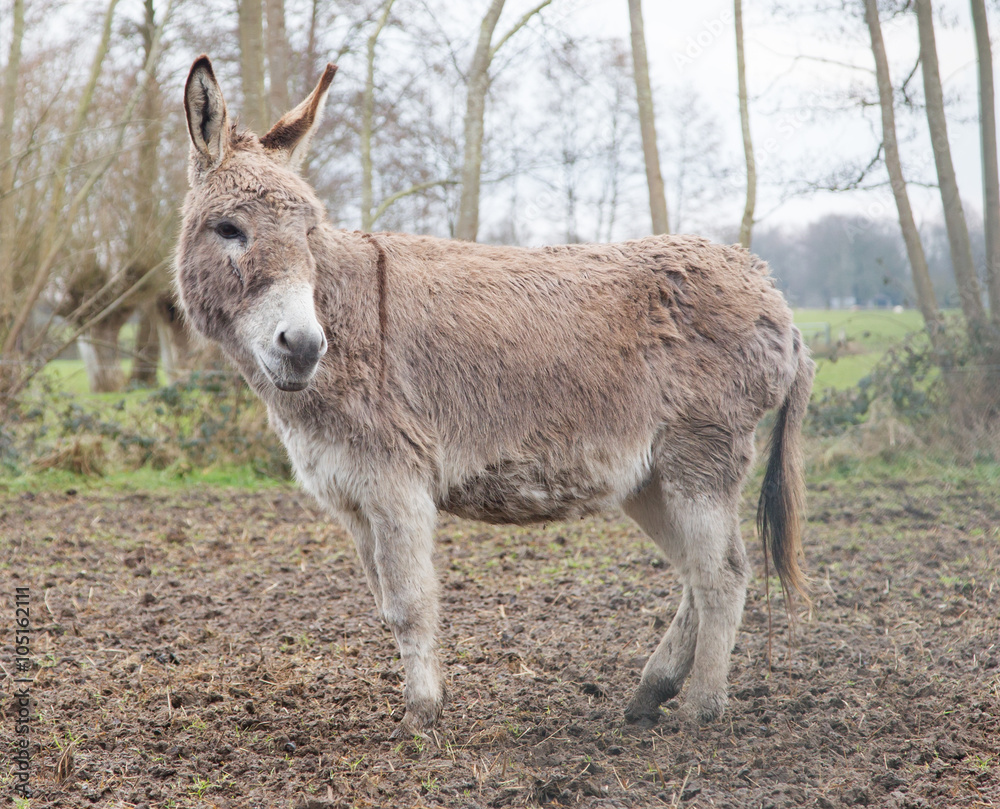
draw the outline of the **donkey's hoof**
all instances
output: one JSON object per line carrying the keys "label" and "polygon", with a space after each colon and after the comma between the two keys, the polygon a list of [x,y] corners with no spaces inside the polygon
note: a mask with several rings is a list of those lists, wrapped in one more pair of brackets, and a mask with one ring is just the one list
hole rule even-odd
{"label": "donkey's hoof", "polygon": [[661,715],[658,699],[648,692],[643,693],[641,689],[634,696],[625,709],[624,716],[627,723],[646,729],[653,727],[658,721]]}
{"label": "donkey's hoof", "polygon": [[392,735],[393,738],[400,738],[408,736],[417,736],[425,738],[431,738],[434,727],[442,714],[444,699],[438,701],[430,700],[408,701],[402,721]]}
{"label": "donkey's hoof", "polygon": [[690,698],[687,705],[687,712],[698,724],[708,724],[718,719],[726,710],[728,703],[728,696],[724,693],[718,693],[699,698]]}
{"label": "donkey's hoof", "polygon": [[419,729],[407,721],[406,715],[404,715],[404,719],[393,731],[390,735],[390,740],[419,739],[429,743],[436,748],[442,748],[443,746],[441,733],[433,726],[427,727],[423,729]]}
{"label": "donkey's hoof", "polygon": [[680,688],[673,680],[666,678],[650,678],[642,681],[637,688],[631,700],[625,710],[625,718],[628,723],[637,725],[644,728],[652,727],[661,717],[660,705],[676,696]]}

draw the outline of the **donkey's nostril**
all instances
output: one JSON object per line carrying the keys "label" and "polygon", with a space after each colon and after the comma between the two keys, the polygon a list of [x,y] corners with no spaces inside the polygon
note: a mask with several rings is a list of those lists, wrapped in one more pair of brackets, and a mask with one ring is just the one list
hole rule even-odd
{"label": "donkey's nostril", "polygon": [[327,349],[327,343],[324,331],[315,324],[303,324],[295,325],[281,324],[275,331],[273,340],[274,348],[289,361],[296,365],[308,366],[313,365],[324,355]]}

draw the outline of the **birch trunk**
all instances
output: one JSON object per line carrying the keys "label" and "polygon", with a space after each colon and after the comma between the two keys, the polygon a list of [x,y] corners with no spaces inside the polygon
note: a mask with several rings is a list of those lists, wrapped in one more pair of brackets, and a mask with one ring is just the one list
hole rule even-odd
{"label": "birch trunk", "polygon": [[972,344],[977,347],[985,337],[987,321],[972,255],[971,244],[950,151],[936,48],[931,4],[930,0],[916,0],[921,61],[927,116],[949,242],[952,262],[963,312]]}
{"label": "birch trunk", "polygon": [[1000,327],[1000,179],[998,175],[998,165],[993,62],[985,4],[985,0],[971,0],[972,12],[976,41],[978,68],[980,112],[980,127],[984,196],[984,225],[986,248],[986,275],[992,322],[996,327]]}
{"label": "birch trunk", "polygon": [[734,0],[735,10],[735,27],[739,99],[741,124],[747,175],[747,187],[744,211],[740,227],[739,240],[742,246],[749,249],[751,245],[756,193],[756,169],[749,122],[748,95],[746,79],[741,0]]}
{"label": "birch trunk", "polygon": [[893,90],[887,56],[882,35],[877,8],[877,0],[865,0],[865,20],[869,30],[875,65],[881,112],[885,161],[896,206],[901,230],[909,262],[918,304],[933,344],[937,345],[940,329],[940,314],[920,236],[914,218],[902,169],[895,125]]}
{"label": "birch trunk", "polygon": [[639,116],[650,206],[652,233],[660,234],[669,233],[669,221],[658,151],[653,102],[649,74],[641,5],[641,0],[628,0],[631,29],[631,40]]}
{"label": "birch trunk", "polygon": [[240,66],[244,100],[243,108],[241,117],[250,129],[259,134],[266,132],[269,123],[265,87],[263,12],[262,0],[238,0],[238,33],[240,56]]}

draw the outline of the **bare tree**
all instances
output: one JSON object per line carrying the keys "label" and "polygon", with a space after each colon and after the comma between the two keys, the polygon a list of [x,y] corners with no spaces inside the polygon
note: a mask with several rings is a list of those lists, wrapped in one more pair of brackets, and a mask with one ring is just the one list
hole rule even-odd
{"label": "bare tree", "polygon": [[477,43],[466,79],[467,85],[467,105],[464,120],[464,150],[461,181],[462,186],[455,237],[474,242],[478,234],[483,142],[486,98],[491,80],[489,71],[494,57],[503,45],[552,0],[544,0],[526,13],[494,44],[492,39],[506,0],[491,0],[490,5],[481,23]]}
{"label": "bare tree", "polygon": [[288,72],[289,50],[285,20],[285,0],[265,0],[266,14],[267,63],[269,75],[269,89],[268,93],[270,120],[276,120],[291,108],[289,89],[289,76]]}
{"label": "bare tree", "polygon": [[975,346],[984,339],[987,320],[973,259],[970,240],[949,146],[942,88],[939,71],[930,0],[916,0],[921,65],[925,95],[926,111],[950,246],[952,262],[958,288],[961,305],[971,340]]}
{"label": "bare tree", "polygon": [[727,188],[732,187],[737,169],[725,156],[719,123],[706,105],[699,103],[699,96],[693,88],[687,87],[672,94],[667,105],[666,119],[672,126],[659,133],[665,145],[665,153],[670,157],[663,162],[664,180],[675,233],[688,232],[712,226]]}
{"label": "bare tree", "polygon": [[[134,192],[136,204],[127,234],[127,270],[125,274],[128,283],[133,283],[164,259],[162,233],[164,229],[157,191],[157,183],[160,167],[160,144],[163,127],[162,95],[157,74],[158,60],[152,59],[157,25],[153,0],[144,0],[144,20],[140,30],[145,60],[150,66],[147,89],[143,98],[141,120],[141,138],[137,152],[136,186]],[[133,353],[133,362],[129,381],[132,386],[155,387],[158,381],[157,371],[160,352],[156,300],[167,285],[165,273],[161,273],[157,283],[148,283],[141,298],[136,301],[140,315]]]}
{"label": "bare tree", "polygon": [[[121,329],[134,313],[140,313],[129,383],[149,387],[157,385],[159,350],[155,300],[168,287],[165,259],[169,250],[166,239],[171,206],[161,206],[159,185],[163,123],[162,97],[158,78],[157,21],[154,0],[143,0],[143,19],[138,28],[146,74],[146,89],[141,100],[136,128],[139,134],[135,148],[122,151],[116,163],[115,179],[103,187],[111,204],[102,206],[99,199],[88,207],[98,209],[80,253],[85,257],[74,272],[61,282],[62,292],[56,311],[75,329],[81,329],[78,345],[93,392],[113,392],[123,388]],[[115,309],[100,319],[93,318],[114,300],[120,301]],[[127,210],[127,215],[119,217],[102,212],[117,209]],[[96,244],[89,244],[90,233],[96,238]],[[149,276],[157,266],[161,270],[153,277]]]}
{"label": "bare tree", "polygon": [[992,320],[995,326],[1000,327],[1000,178],[998,172],[997,139],[992,55],[985,4],[985,0],[971,0],[972,12],[976,41],[978,68],[980,124],[984,197],[984,227],[986,247],[986,275]]}
{"label": "bare tree", "polygon": [[373,211],[373,169],[371,153],[375,110],[375,76],[376,46],[379,37],[388,22],[394,0],[386,0],[379,18],[367,41],[366,54],[366,76],[361,105],[361,117],[359,150],[361,163],[361,229],[369,232],[374,224]]}
{"label": "bare tree", "polygon": [[[96,186],[119,157],[124,140],[148,85],[152,67],[160,51],[164,26],[171,16],[172,2],[168,1],[153,35],[152,49],[117,119],[102,129],[96,153],[86,155],[80,164],[82,171],[76,171],[74,156],[82,135],[90,130],[85,121],[94,103],[98,83],[110,45],[117,0],[109,0],[103,21],[101,37],[96,47],[87,77],[61,140],[58,156],[50,162],[54,169],[44,179],[45,192],[38,192],[43,183],[25,183],[25,196],[36,210],[38,197],[46,200],[44,209],[38,208],[35,221],[44,222],[39,233],[33,234],[31,247],[25,253],[27,265],[21,275],[24,284],[15,291],[14,315],[9,322],[0,323],[3,338],[0,359],[9,365],[15,360],[30,360],[31,368],[18,375],[7,377],[0,392],[0,398],[8,400],[17,394],[43,365],[88,329],[111,317],[127,296],[121,295],[72,332],[67,339],[54,347],[45,341],[52,319],[43,325],[29,341],[21,339],[37,303],[50,284],[64,289],[71,283],[56,268],[65,270],[68,257],[64,251],[87,226],[87,215]],[[79,271],[86,272],[87,260],[76,262]],[[103,294],[103,288],[94,294]]]}
{"label": "bare tree", "polygon": [[739,101],[742,133],[746,165],[747,185],[745,206],[740,228],[739,238],[740,244],[747,248],[751,245],[756,195],[756,170],[749,121],[748,98],[743,37],[742,6],[741,0],[734,0],[735,10],[735,28]]}
{"label": "bare tree", "polygon": [[30,285],[19,301],[2,344],[1,356],[7,360],[15,354],[18,341],[34,307],[46,286],[55,263],[69,235],[68,230],[85,198],[78,194],[69,208],[65,208],[66,179],[71,167],[74,150],[93,102],[95,92],[110,45],[114,16],[119,0],[109,0],[103,21],[101,38],[95,50],[87,82],[79,99],[69,128],[65,137],[51,177],[48,210],[43,222],[41,241],[43,251],[39,264],[34,270]]}
{"label": "bare tree", "polygon": [[601,193],[595,205],[598,217],[596,231],[597,241],[613,241],[625,176],[628,170],[624,158],[626,150],[630,148],[628,141],[636,133],[636,109],[631,103],[630,85],[633,81],[628,69],[630,58],[625,46],[616,39],[608,43],[602,71],[610,82],[610,91],[607,95],[609,105],[599,113],[607,123],[607,141],[601,148],[603,159],[603,175]]}
{"label": "bare tree", "polygon": [[13,190],[15,176],[12,151],[12,144],[22,48],[25,26],[25,0],[13,0],[11,40],[3,76],[0,126],[0,323],[8,322],[13,313],[15,285],[14,274],[14,248],[16,228],[15,201]]}
{"label": "bare tree", "polygon": [[[434,188],[457,184],[456,180],[447,176],[451,168],[442,171],[440,177],[431,160],[417,168],[407,163],[404,146],[407,142],[425,140],[435,143],[434,124],[423,105],[422,94],[414,88],[415,80],[412,76],[403,81],[405,99],[401,98],[382,105],[378,130],[383,133],[383,139],[394,143],[393,156],[386,160],[378,168],[373,154],[376,128],[375,124],[377,107],[376,88],[377,44],[391,18],[394,0],[384,0],[381,12],[367,40],[366,47],[366,76],[361,98],[361,117],[358,149],[361,165],[361,230],[371,231],[377,223],[396,203]],[[376,174],[380,176],[382,186],[396,188],[376,203],[375,184]],[[421,111],[411,117],[420,124],[405,123],[406,114],[402,111],[414,103]]]}
{"label": "bare tree", "polygon": [[865,20],[869,30],[876,71],[881,113],[885,161],[896,206],[901,230],[908,257],[918,304],[931,340],[937,342],[940,326],[940,314],[921,239],[914,218],[902,169],[896,131],[893,90],[886,51],[882,35],[876,0],[865,0]]}
{"label": "bare tree", "polygon": [[268,101],[265,91],[265,56],[262,0],[238,0],[238,32],[240,59],[240,67],[244,100],[241,117],[251,130],[258,133],[266,132],[269,121],[267,105]]}
{"label": "bare tree", "polygon": [[638,105],[651,214],[652,233],[669,233],[669,223],[663,179],[660,166],[655,124],[655,118],[645,42],[643,21],[641,7],[641,0],[628,0],[631,29],[631,40]]}

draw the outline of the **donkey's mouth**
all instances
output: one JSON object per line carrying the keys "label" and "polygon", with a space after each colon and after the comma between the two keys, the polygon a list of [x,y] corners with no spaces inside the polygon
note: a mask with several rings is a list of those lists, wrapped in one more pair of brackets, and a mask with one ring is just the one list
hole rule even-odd
{"label": "donkey's mouth", "polygon": [[297,381],[293,382],[272,380],[278,389],[284,392],[299,392],[304,390],[309,386],[311,379],[301,383]]}
{"label": "donkey's mouth", "polygon": [[282,374],[271,367],[262,357],[258,356],[258,365],[268,380],[272,384],[279,390],[285,392],[299,392],[304,390],[309,387],[315,372],[315,369],[303,376],[290,376]]}

